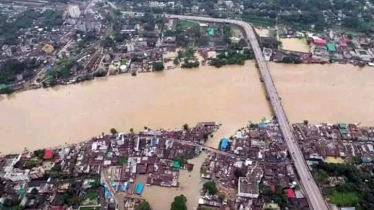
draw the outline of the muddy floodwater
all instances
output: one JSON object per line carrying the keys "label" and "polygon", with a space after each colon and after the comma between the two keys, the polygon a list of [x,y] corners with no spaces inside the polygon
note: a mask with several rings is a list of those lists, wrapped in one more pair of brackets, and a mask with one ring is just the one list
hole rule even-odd
{"label": "muddy floodwater", "polygon": [[142,194],[142,198],[144,198],[152,205],[152,209],[159,210],[165,210],[170,209],[171,204],[173,201],[175,196],[178,196],[182,194],[187,198],[187,205],[189,210],[197,209],[198,201],[200,194],[201,189],[204,182],[200,177],[200,168],[207,155],[204,151],[196,158],[188,161],[194,165],[193,171],[189,172],[186,170],[181,170],[179,176],[179,180],[180,184],[178,188],[171,188],[155,186],[145,186],[144,190]]}
{"label": "muddy floodwater", "polygon": [[269,67],[273,76],[277,89],[281,96],[287,114],[291,122],[302,122],[304,119],[314,123],[328,122],[332,123],[341,122],[360,122],[364,125],[374,125],[374,90],[374,67],[359,68],[349,64],[345,65],[341,64],[317,65],[290,65],[270,63]]}
{"label": "muddy floodwater", "polygon": [[[157,73],[140,74],[135,77],[128,75],[115,76],[75,85],[59,87],[52,89],[42,89],[23,92],[0,98],[0,152],[4,153],[19,152],[26,147],[32,150],[88,140],[92,136],[107,132],[112,128],[123,131],[132,128],[139,131],[145,126],[152,128],[180,128],[186,123],[193,125],[202,121],[214,121],[222,123],[221,127],[207,143],[210,146],[217,147],[220,139],[231,135],[250,120],[257,121],[271,114],[258,73],[253,62],[247,62],[245,66],[229,66],[218,69],[206,66],[195,69],[179,69]],[[366,67],[361,69],[350,65],[289,65],[268,63],[288,116],[291,122],[300,122],[306,119],[313,123],[326,122],[361,122],[365,125],[374,125],[374,82],[374,68]],[[146,187],[142,196],[147,199],[155,210],[169,209],[175,195],[184,194],[188,200],[188,208],[193,210],[196,206],[201,184],[199,170],[207,154],[203,154],[190,161],[195,164],[193,172],[180,171],[180,188]]]}
{"label": "muddy floodwater", "polygon": [[132,128],[139,130],[146,126],[153,128],[180,128],[186,123],[193,125],[201,121],[216,121],[222,123],[221,129],[207,144],[217,147],[220,138],[231,134],[250,120],[257,120],[271,115],[258,74],[253,62],[247,62],[246,66],[231,66],[218,69],[211,67],[203,67],[196,69],[179,69],[155,73],[144,73],[135,77],[128,75],[115,76],[75,85],[57,87],[56,89],[41,89],[28,91],[15,94],[9,97],[2,96],[0,100],[0,152],[7,153],[21,151],[26,147],[31,150],[35,149],[55,146],[87,140],[91,137],[106,132],[113,128],[126,131]]}
{"label": "muddy floodwater", "polygon": [[283,38],[285,39],[281,39],[282,44],[282,48],[285,50],[288,50],[302,52],[306,52],[306,53],[310,52],[310,48],[307,43],[305,39],[291,38]]}

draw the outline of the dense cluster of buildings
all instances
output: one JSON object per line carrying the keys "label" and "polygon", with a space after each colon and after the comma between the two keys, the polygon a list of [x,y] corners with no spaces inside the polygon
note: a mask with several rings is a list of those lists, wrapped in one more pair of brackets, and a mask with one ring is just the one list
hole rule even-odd
{"label": "dense cluster of buildings", "polygon": [[[127,134],[120,133],[98,136],[87,142],[77,144],[54,149],[39,150],[32,152],[26,151],[18,155],[8,155],[0,159],[0,177],[1,181],[0,188],[10,188],[12,190],[0,191],[0,203],[7,207],[14,205],[19,205],[31,209],[65,209],[76,208],[80,205],[101,205],[106,206],[114,202],[113,197],[107,184],[106,180],[101,179],[101,186],[99,174],[105,169],[109,175],[111,187],[119,191],[127,193],[131,195],[136,193],[141,194],[136,189],[136,185],[157,185],[167,187],[178,187],[179,183],[178,176],[180,167],[193,168],[185,161],[198,155],[202,149],[199,145],[207,139],[210,133],[214,132],[219,127],[214,123],[200,123],[195,127],[172,131],[147,129],[137,134],[131,132]],[[146,175],[146,183],[136,183],[137,176]],[[75,198],[71,201],[68,196]]]}
{"label": "dense cluster of buildings", "polygon": [[323,161],[333,163],[356,162],[358,161],[364,163],[372,163],[374,156],[373,139],[374,141],[374,130],[370,127],[360,127],[355,124],[347,124],[343,123],[333,124],[328,124],[312,125],[303,123],[293,125],[295,136],[298,142],[306,160],[310,160],[311,164],[314,161]]}
{"label": "dense cluster of buildings", "polygon": [[[251,123],[247,126],[238,130],[232,137],[222,139],[217,149],[205,146],[204,143],[219,126],[213,122],[198,123],[195,127],[189,127],[185,124],[181,130],[151,130],[147,128],[139,133],[117,133],[113,131],[112,135],[101,135],[86,142],[54,149],[38,150],[31,152],[25,150],[22,154],[2,156],[0,171],[0,204],[7,207],[14,205],[20,205],[28,209],[68,209],[91,205],[104,208],[113,207],[117,201],[112,192],[125,194],[125,205],[131,210],[141,199],[140,195],[144,187],[155,185],[165,187],[179,187],[179,173],[180,169],[191,170],[200,170],[201,178],[206,181],[213,181],[217,184],[218,194],[212,195],[203,190],[199,200],[199,208],[208,207],[238,209],[262,209],[271,206],[278,208],[285,207],[280,204],[274,203],[275,196],[286,195],[287,199],[284,204],[298,208],[308,209],[308,205],[300,188],[293,168],[287,156],[287,151],[276,120],[263,120],[258,124]],[[204,149],[208,154],[200,169],[188,163],[188,159],[198,156]]]}
{"label": "dense cluster of buildings", "polygon": [[[292,207],[296,209],[309,209],[307,201],[300,189],[294,170],[287,156],[287,148],[284,142],[277,123],[275,120],[264,120],[258,124],[251,124],[239,130],[232,136],[229,139],[223,138],[220,144],[220,149],[235,156],[214,153],[210,154],[201,168],[202,178],[215,181],[219,185],[220,193],[224,194],[226,198],[225,203],[232,209],[262,209],[270,207],[276,209],[285,208],[274,202],[274,197],[276,193],[276,189],[281,189],[281,194],[287,195],[287,207]],[[208,203],[215,198],[203,196],[199,201],[202,205]],[[223,202],[213,202],[208,206],[221,206]],[[234,194],[229,190],[234,188],[238,189]],[[267,189],[270,194],[263,194]]]}
{"label": "dense cluster of buildings", "polygon": [[289,57],[289,56],[298,58],[298,63],[329,63],[336,62],[344,64],[349,63],[362,66],[366,65],[372,66],[374,61],[373,52],[374,43],[372,38],[365,35],[354,35],[346,33],[337,33],[331,30],[328,32],[320,34],[299,32],[286,27],[283,32],[280,32],[281,36],[285,38],[296,38],[305,39],[309,48],[309,52],[301,52],[286,50],[275,50],[272,54],[269,59],[276,62],[283,62],[285,57]]}

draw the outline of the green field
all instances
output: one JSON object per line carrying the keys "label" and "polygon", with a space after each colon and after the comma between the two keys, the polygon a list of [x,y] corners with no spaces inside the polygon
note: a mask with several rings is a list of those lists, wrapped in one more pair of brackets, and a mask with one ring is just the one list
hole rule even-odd
{"label": "green field", "polygon": [[96,191],[90,191],[86,194],[86,198],[88,198],[90,200],[96,200],[98,197],[98,195]]}
{"label": "green field", "polygon": [[358,196],[356,193],[352,192],[347,192],[343,193],[343,192],[334,191],[331,195],[327,196],[331,199],[331,203],[336,204],[342,206],[354,206],[359,200]]}
{"label": "green field", "polygon": [[181,26],[182,31],[183,30],[186,29],[191,28],[198,25],[198,23],[190,21],[184,20],[180,20],[178,21]]}

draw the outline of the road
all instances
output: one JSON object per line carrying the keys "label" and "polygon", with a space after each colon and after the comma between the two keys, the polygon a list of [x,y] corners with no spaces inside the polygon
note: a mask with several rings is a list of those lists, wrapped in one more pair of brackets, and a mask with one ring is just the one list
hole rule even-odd
{"label": "road", "polygon": [[306,197],[307,197],[311,208],[315,210],[327,210],[329,209],[327,204],[323,198],[321,193],[311,174],[305,161],[302,153],[294,137],[285,112],[270,72],[267,65],[256,37],[254,30],[250,24],[239,20],[227,19],[221,19],[206,17],[171,15],[164,15],[168,18],[172,18],[190,20],[208,22],[213,22],[233,24],[243,28],[254,52],[261,75],[264,82],[269,99],[274,113],[278,121],[282,133],[285,140],[294,163],[294,165],[299,175],[302,187],[306,193]]}
{"label": "road", "polygon": [[125,210],[125,203],[126,195],[117,193],[115,191],[111,185],[111,183],[109,179],[109,175],[108,175],[106,167],[101,170],[101,177],[102,179],[105,183],[109,191],[114,199],[115,203],[117,204],[116,209],[117,210]]}

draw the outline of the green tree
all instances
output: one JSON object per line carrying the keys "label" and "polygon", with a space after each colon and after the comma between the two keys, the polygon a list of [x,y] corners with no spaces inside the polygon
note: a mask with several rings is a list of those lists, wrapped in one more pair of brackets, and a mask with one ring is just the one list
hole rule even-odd
{"label": "green tree", "polygon": [[189,125],[187,123],[183,125],[183,129],[186,130],[190,129],[189,128]]}
{"label": "green tree", "polygon": [[135,208],[135,210],[151,210],[151,208],[148,202],[144,200],[142,200]]}
{"label": "green tree", "polygon": [[178,57],[176,57],[173,62],[175,65],[179,65],[179,61]]}
{"label": "green tree", "polygon": [[162,62],[154,62],[153,65],[153,70],[156,71],[163,71],[164,70],[164,66]]}
{"label": "green tree", "polygon": [[216,183],[213,181],[209,181],[205,183],[204,183],[203,187],[205,191],[206,190],[210,195],[214,195],[216,194],[218,190],[217,191]]}
{"label": "green tree", "polygon": [[182,194],[183,195],[177,196],[175,197],[173,203],[171,205],[171,210],[187,210],[187,208],[186,201],[187,201],[186,197]]}
{"label": "green tree", "polygon": [[110,131],[112,135],[117,134],[118,133],[116,129],[115,128],[111,128]]}
{"label": "green tree", "polygon": [[34,156],[35,156],[39,159],[43,159],[44,153],[45,153],[45,149],[38,149],[40,150],[35,150],[34,152]]}

